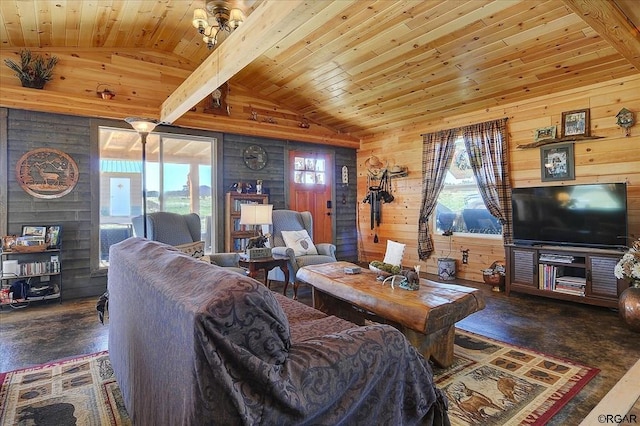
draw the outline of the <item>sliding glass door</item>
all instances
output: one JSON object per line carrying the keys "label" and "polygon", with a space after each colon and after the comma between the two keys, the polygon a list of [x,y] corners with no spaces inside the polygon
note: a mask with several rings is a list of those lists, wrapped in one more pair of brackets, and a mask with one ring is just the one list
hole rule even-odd
{"label": "sliding glass door", "polygon": [[[215,220],[215,166],[216,139],[184,135],[154,132],[147,137],[146,154],[147,162],[146,177],[147,199],[147,212],[166,211],[182,214],[197,213],[201,219],[202,239],[208,252],[216,246],[215,235],[212,231]],[[100,162],[100,266],[108,266],[108,250],[109,246],[133,234],[131,219],[142,214],[142,149],[140,136],[132,130],[104,127],[99,127]]]}

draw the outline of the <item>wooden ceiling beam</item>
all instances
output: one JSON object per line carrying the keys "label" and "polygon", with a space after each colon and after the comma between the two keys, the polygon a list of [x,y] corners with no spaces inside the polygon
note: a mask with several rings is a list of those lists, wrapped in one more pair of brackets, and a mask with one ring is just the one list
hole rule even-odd
{"label": "wooden ceiling beam", "polygon": [[279,1],[275,0],[265,0],[247,19],[245,23],[237,29],[207,57],[203,63],[175,90],[163,104],[161,108],[160,120],[165,123],[172,123],[212,92],[261,55],[278,44],[281,40],[295,32],[301,39],[309,32],[327,25],[335,16],[335,11],[349,7],[356,0],[307,2],[300,0]]}
{"label": "wooden ceiling beam", "polygon": [[579,16],[595,31],[605,40],[607,41],[640,72],[640,33],[637,27],[630,23],[625,15],[620,10],[612,0],[563,0],[566,5]]}

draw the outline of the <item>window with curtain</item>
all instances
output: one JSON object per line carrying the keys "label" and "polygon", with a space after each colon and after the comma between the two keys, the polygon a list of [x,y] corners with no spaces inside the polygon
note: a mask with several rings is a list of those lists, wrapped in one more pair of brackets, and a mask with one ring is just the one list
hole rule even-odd
{"label": "window with curtain", "polygon": [[[439,226],[445,231],[449,230],[455,232],[454,225],[464,232],[484,235],[501,234],[496,219],[501,225],[502,238],[506,244],[512,243],[511,204],[511,192],[508,165],[508,146],[506,126],[507,117],[497,120],[431,133],[423,134],[423,196],[418,227],[418,254],[421,261],[429,258],[434,251],[434,245],[431,233]],[[462,181],[456,186],[451,177],[447,191],[443,191],[447,178],[457,170],[467,169],[467,160],[472,172],[478,193],[485,207],[475,202],[475,194],[464,192],[473,186],[466,181],[465,173],[460,173]],[[438,221],[439,215],[438,209],[442,215],[441,225],[429,226],[429,221]],[[446,217],[445,213],[449,213],[446,224],[444,221]]]}
{"label": "window with curtain", "polygon": [[[147,212],[167,211],[182,214],[197,213],[201,220],[202,239],[208,253],[215,244],[215,232],[212,233],[216,203],[213,167],[216,139],[186,135],[154,132],[148,135],[146,147],[147,164],[146,175],[147,199]],[[132,218],[142,214],[142,158],[141,141],[139,134],[133,130],[107,127],[99,127],[100,179],[100,237],[99,263],[100,267],[108,267],[108,251],[110,246],[132,235]]]}
{"label": "window with curtain", "polygon": [[456,139],[452,160],[444,181],[444,185],[439,195],[436,207],[434,224],[436,233],[441,234],[447,231],[486,235],[500,235],[502,231],[502,226],[499,220],[488,211],[480,194],[475,176],[473,172],[470,160],[463,138],[461,136]]}

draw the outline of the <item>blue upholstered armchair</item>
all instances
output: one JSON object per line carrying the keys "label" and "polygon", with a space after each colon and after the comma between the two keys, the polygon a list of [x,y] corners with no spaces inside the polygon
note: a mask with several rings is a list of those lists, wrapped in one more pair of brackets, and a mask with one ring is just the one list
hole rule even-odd
{"label": "blue upholstered armchair", "polygon": [[[290,243],[288,248],[283,235],[283,231],[301,231],[306,230],[311,242],[313,241],[313,221],[311,213],[307,211],[303,212],[288,210],[273,210],[272,223],[273,228],[270,240],[273,255],[281,255],[289,257],[288,263],[290,282],[294,284],[294,299],[297,299],[297,291],[299,283],[296,279],[297,272],[302,266],[334,262],[338,261],[335,256],[336,246],[329,243],[325,243],[313,244],[318,254],[310,254],[296,255]],[[280,269],[276,268],[268,273],[268,280],[275,280],[284,281],[284,275]],[[287,284],[289,283],[285,283],[285,293]]]}
{"label": "blue upholstered armchair", "polygon": [[[147,215],[147,239],[162,242],[169,245],[176,246],[184,246],[196,242],[200,242],[202,238],[201,233],[201,223],[200,218],[197,214],[193,213],[183,215],[169,212],[155,212]],[[210,262],[221,267],[232,268],[238,272],[246,274],[246,270],[239,266],[239,253],[219,253],[204,255],[204,246],[202,246],[198,257],[204,256],[208,258]],[[143,216],[136,216],[132,220],[135,235],[139,237],[143,237]],[[189,248],[187,250],[194,250]]]}
{"label": "blue upholstered armchair", "polygon": [[[174,246],[199,241],[201,240],[201,224],[199,216],[193,213],[183,215],[169,212],[155,212],[147,215],[147,239],[162,242]],[[136,216],[132,220],[135,236],[143,237],[143,216]]]}

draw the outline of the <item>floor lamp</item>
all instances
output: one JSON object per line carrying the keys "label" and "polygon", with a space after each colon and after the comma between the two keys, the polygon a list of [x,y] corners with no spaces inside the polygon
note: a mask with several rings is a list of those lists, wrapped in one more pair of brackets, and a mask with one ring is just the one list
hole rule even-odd
{"label": "floor lamp", "polygon": [[147,202],[146,179],[146,141],[148,134],[154,130],[158,123],[156,120],[137,117],[128,117],[124,120],[133,127],[141,137],[142,149],[142,184],[143,206],[143,237],[147,239]]}

